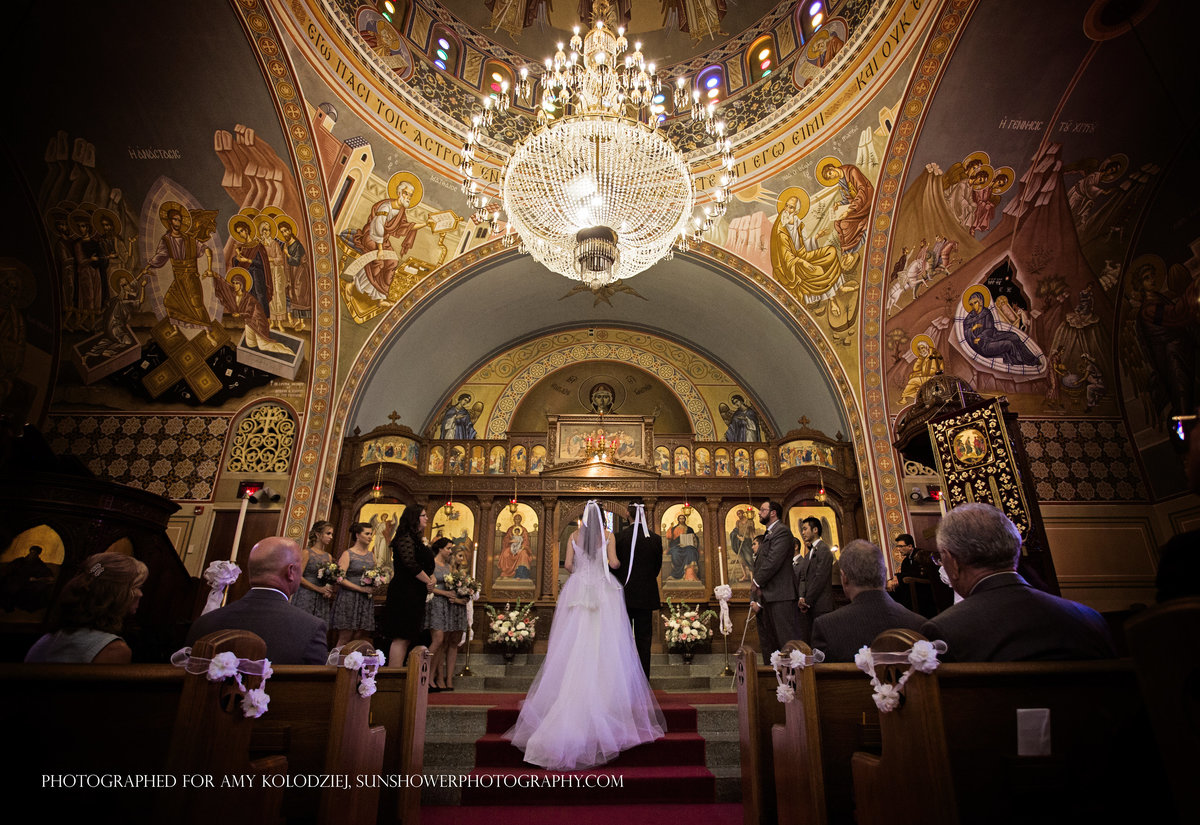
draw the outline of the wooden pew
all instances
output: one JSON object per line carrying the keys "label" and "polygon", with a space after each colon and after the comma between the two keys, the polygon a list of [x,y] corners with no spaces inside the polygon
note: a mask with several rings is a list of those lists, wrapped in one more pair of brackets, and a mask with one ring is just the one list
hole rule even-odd
{"label": "wooden pew", "polygon": [[1132,617],[1125,625],[1125,635],[1136,666],[1140,688],[1151,720],[1162,763],[1171,786],[1179,821],[1183,822],[1200,810],[1200,784],[1196,781],[1200,773],[1200,661],[1189,649],[1191,640],[1200,638],[1200,598],[1192,597],[1172,600]]}
{"label": "wooden pew", "polygon": [[[184,682],[184,671],[171,665],[46,665],[0,664],[0,699],[9,710],[4,733],[20,760],[9,772],[17,786],[35,791],[35,798],[53,807],[56,818],[119,815],[124,823],[160,822],[152,790],[66,789],[49,785],[54,777],[103,774],[109,776],[164,776]],[[334,684],[341,671],[353,678],[352,672],[325,666],[276,666],[266,689],[272,700],[268,712],[254,723],[249,754],[253,757],[285,756],[291,773],[326,773]],[[422,772],[428,666],[428,651],[421,647],[411,653],[407,668],[384,667],[377,675],[377,692],[370,700],[370,723],[387,729],[381,774],[413,774]],[[380,822],[419,823],[420,788],[384,791],[378,807]],[[284,793],[283,814],[311,821],[320,803],[320,791],[291,788]],[[363,730],[366,723],[355,720],[351,729]],[[169,797],[179,791],[178,785],[161,793]],[[374,743],[378,733],[365,737]]]}
{"label": "wooden pew", "polygon": [[[979,823],[1111,821],[1118,811],[1136,810],[1138,821],[1170,821],[1170,812],[1163,819],[1165,792],[1157,758],[1148,740],[1148,723],[1130,660],[1111,661],[943,664],[933,674],[914,673],[907,683],[901,708],[880,716],[882,755],[854,754],[852,765],[858,821],[864,825]],[[1018,757],[1017,710],[1049,708],[1050,754]],[[871,647],[878,651],[905,651],[923,637],[913,631],[892,630],[880,635]],[[893,679],[908,667],[880,668],[881,679]]]}
{"label": "wooden pew", "polygon": [[[772,667],[759,665],[757,653],[745,647],[737,656],[737,671],[744,821],[745,825],[765,823],[853,823],[853,795],[849,765],[853,752],[878,746],[877,714],[867,677],[851,664],[823,664],[797,672],[795,701],[786,704],[778,702],[776,694],[777,681]],[[792,642],[783,649],[788,652],[794,647],[809,653],[803,642]]]}
{"label": "wooden pew", "polygon": [[[283,813],[287,819],[310,817],[313,810],[320,810],[320,822],[341,823],[352,813],[346,806],[371,814],[361,821],[374,822],[377,810],[381,821],[398,821],[411,825],[420,822],[420,788],[388,789],[357,782],[356,775],[410,775],[422,772],[428,673],[428,649],[420,647],[410,652],[406,668],[386,667],[379,670],[376,678],[377,692],[367,701],[357,696],[357,674],[342,668],[322,666],[278,666],[267,688],[272,697],[270,710],[261,720],[252,743],[255,753],[286,755],[293,774],[349,775],[350,792],[337,789],[294,788],[285,796]],[[334,764],[328,761],[335,742],[329,721],[335,717],[335,682],[341,679],[353,694],[345,699],[357,714],[346,735],[363,736],[369,724],[385,730],[385,734],[369,733],[369,748],[383,747],[376,766],[368,770],[353,755]],[[374,650],[364,641],[347,646],[347,653],[361,645],[363,653]]]}
{"label": "wooden pew", "polygon": [[[279,756],[251,759],[249,751],[250,738],[255,721],[243,714],[239,688],[229,680],[210,681],[205,673],[185,673],[165,764],[166,773],[173,776],[206,775],[214,780],[212,786],[180,786],[170,793],[159,795],[158,808],[160,820],[196,825],[220,821],[249,825],[278,819],[283,788],[268,780],[288,773],[287,758]],[[266,643],[255,634],[240,630],[222,630],[205,636],[194,643],[192,657],[211,659],[222,653],[231,652],[240,659],[259,660],[266,656]],[[242,675],[246,689],[260,687],[261,677]],[[246,781],[246,785],[228,786],[225,779],[236,776]]]}

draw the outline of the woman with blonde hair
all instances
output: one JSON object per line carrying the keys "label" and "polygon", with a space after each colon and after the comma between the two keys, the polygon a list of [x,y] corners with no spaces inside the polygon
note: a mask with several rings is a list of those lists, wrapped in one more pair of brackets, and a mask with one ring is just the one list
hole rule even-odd
{"label": "woman with blonde hair", "polygon": [[88,557],[79,572],[65,586],[52,610],[46,633],[31,648],[25,658],[26,663],[74,663],[127,664],[133,659],[131,649],[118,634],[126,618],[136,611],[142,595],[141,587],[148,575],[148,569],[144,563],[130,556],[119,553],[105,552]]}
{"label": "woman with blonde hair", "polygon": [[333,579],[319,575],[321,569],[326,568],[333,560],[329,549],[333,539],[334,528],[330,521],[320,520],[315,523],[309,533],[307,545],[302,551],[300,560],[302,575],[299,588],[291,600],[294,605],[327,622],[330,617],[330,607],[335,594],[335,583]]}

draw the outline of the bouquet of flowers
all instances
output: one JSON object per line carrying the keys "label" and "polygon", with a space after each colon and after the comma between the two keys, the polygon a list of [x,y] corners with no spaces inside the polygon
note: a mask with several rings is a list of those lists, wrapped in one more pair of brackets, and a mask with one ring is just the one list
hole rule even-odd
{"label": "bouquet of flowers", "polygon": [[385,570],[378,568],[370,568],[363,573],[360,582],[364,587],[379,586],[385,585],[390,580]]}
{"label": "bouquet of flowers", "polygon": [[489,641],[504,644],[514,648],[534,638],[536,621],[534,616],[532,603],[524,605],[518,600],[516,607],[510,609],[510,605],[506,604],[503,611],[498,611],[489,604],[486,608],[488,613],[490,630]]}
{"label": "bouquet of flowers", "polygon": [[335,583],[341,581],[344,577],[344,571],[338,566],[336,562],[330,562],[318,568],[316,575],[318,582],[325,584]]}
{"label": "bouquet of flowers", "polygon": [[665,628],[665,638],[669,648],[682,648],[688,652],[696,643],[709,639],[713,633],[707,623],[717,616],[713,610],[699,611],[698,606],[692,609],[683,604],[672,604],[668,598],[667,603],[669,610],[662,615]]}
{"label": "bouquet of flowers", "polygon": [[452,592],[459,598],[471,600],[477,600],[481,593],[482,583],[463,572],[451,572],[444,577],[444,586]]}

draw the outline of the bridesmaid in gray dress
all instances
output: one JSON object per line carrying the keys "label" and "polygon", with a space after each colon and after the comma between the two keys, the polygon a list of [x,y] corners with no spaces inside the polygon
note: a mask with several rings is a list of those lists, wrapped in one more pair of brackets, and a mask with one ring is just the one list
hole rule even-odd
{"label": "bridesmaid in gray dress", "polygon": [[430,656],[432,690],[453,690],[453,679],[458,644],[462,633],[467,630],[467,600],[459,597],[445,585],[445,578],[451,571],[453,545],[448,539],[442,538],[434,543],[435,559],[433,598],[425,604],[425,626],[431,630],[432,642],[429,650]]}
{"label": "bridesmaid in gray dress", "polygon": [[374,608],[374,586],[361,585],[362,574],[375,566],[375,556],[372,548],[373,530],[367,522],[357,522],[351,526],[350,533],[353,545],[341,554],[338,563],[345,573],[339,584],[339,592],[333,608],[332,627],[338,631],[336,645],[340,647],[356,639],[371,639],[375,627]]}
{"label": "bridesmaid in gray dress", "polygon": [[308,546],[302,551],[301,562],[302,575],[300,586],[293,598],[293,604],[328,623],[330,618],[330,609],[335,592],[335,583],[330,579],[318,578],[318,571],[333,561],[329,549],[333,536],[333,524],[329,521],[321,520],[314,524],[308,536]]}

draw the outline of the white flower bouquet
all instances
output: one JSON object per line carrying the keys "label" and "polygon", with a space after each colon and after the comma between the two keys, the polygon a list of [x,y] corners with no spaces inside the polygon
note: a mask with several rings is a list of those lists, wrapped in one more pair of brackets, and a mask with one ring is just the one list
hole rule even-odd
{"label": "white flower bouquet", "polygon": [[710,638],[713,633],[707,623],[717,616],[713,610],[699,611],[698,607],[689,607],[683,604],[672,604],[668,598],[667,603],[669,609],[661,615],[664,623],[665,638],[669,648],[682,648],[689,651],[694,645]]}
{"label": "white flower bouquet", "polygon": [[498,611],[490,605],[486,606],[489,618],[489,641],[506,645],[514,648],[532,640],[536,634],[536,618],[533,614],[533,603],[523,605],[519,600],[514,608],[506,604],[503,611]]}

